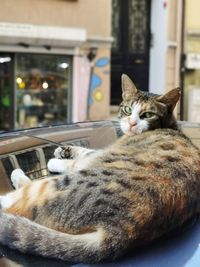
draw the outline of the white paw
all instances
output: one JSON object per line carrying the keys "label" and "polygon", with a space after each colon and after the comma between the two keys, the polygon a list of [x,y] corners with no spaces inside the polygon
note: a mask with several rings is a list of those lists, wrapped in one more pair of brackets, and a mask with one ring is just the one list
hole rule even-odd
{"label": "white paw", "polygon": [[59,147],[55,149],[54,154],[55,158],[60,159],[62,159],[62,153],[63,149],[60,147]]}
{"label": "white paw", "polygon": [[8,194],[9,195],[1,196],[0,197],[0,208],[5,209],[6,209],[12,206],[14,202],[14,199]]}
{"label": "white paw", "polygon": [[20,188],[22,186],[27,183],[31,181],[25,174],[21,169],[15,169],[11,174],[11,180],[14,187],[16,189]]}
{"label": "white paw", "polygon": [[66,171],[66,167],[63,160],[55,158],[56,159],[50,159],[47,165],[49,171],[51,172],[62,173]]}

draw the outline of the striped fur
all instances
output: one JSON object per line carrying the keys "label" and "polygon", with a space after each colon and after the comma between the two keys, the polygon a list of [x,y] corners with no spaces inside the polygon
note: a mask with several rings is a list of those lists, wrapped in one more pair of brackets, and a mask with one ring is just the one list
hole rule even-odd
{"label": "striped fur", "polygon": [[[2,204],[2,211],[0,211],[0,243],[24,252],[75,262],[96,262],[116,259],[135,247],[149,242],[182,224],[200,210],[200,152],[182,133],[173,129],[156,129],[152,131],[147,130],[137,135],[126,134],[109,147],[99,151],[93,151],[81,150],[84,156],[82,157],[72,151],[73,158],[67,153],[68,160],[73,161],[74,167],[63,175],[32,182],[26,181],[25,185],[3,197]],[[59,158],[62,151],[55,153]],[[19,180],[23,173],[18,172]],[[172,105],[166,104],[170,110]],[[84,160],[88,163],[83,165]]]}

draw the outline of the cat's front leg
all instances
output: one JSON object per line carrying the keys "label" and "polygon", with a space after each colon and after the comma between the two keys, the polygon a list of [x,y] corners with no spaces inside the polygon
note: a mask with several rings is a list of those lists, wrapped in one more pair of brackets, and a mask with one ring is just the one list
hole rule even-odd
{"label": "cat's front leg", "polygon": [[24,170],[19,169],[15,169],[11,174],[11,181],[13,185],[14,188],[17,189],[18,189],[26,184],[31,182],[32,181],[28,178],[30,177],[27,177],[23,171]]}
{"label": "cat's front leg", "polygon": [[58,147],[54,152],[54,154],[55,158],[49,160],[48,164],[47,165],[48,169],[50,172],[59,173],[69,172],[80,169],[88,165],[88,160],[92,154],[96,151],[94,150],[85,148],[77,146],[69,146],[71,145],[64,147]]}
{"label": "cat's front leg", "polygon": [[63,159],[55,158],[48,160],[47,166],[48,170],[52,173],[65,173],[67,170],[68,172],[72,171],[73,167],[75,163],[75,160]]}
{"label": "cat's front leg", "polygon": [[75,159],[84,157],[90,154],[95,151],[93,149],[89,149],[78,146],[74,146],[68,145],[69,146],[57,147],[59,148],[55,149],[54,154],[55,158],[60,159]]}

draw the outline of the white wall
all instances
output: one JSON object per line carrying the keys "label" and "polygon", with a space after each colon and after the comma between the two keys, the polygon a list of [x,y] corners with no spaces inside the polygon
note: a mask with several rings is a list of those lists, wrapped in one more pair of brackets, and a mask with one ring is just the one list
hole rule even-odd
{"label": "white wall", "polygon": [[150,50],[150,56],[149,91],[157,94],[162,94],[165,89],[166,66],[167,46],[167,36],[168,14],[168,0],[152,0],[151,13],[151,24],[152,42],[152,46]]}

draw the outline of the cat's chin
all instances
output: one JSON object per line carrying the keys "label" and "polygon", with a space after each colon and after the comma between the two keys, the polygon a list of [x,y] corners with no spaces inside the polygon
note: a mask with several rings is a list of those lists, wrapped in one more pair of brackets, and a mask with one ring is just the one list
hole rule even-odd
{"label": "cat's chin", "polygon": [[136,135],[137,134],[132,132],[128,131],[130,132],[124,132],[125,135],[130,136]]}
{"label": "cat's chin", "polygon": [[135,125],[131,127],[130,124],[123,122],[121,122],[121,129],[124,134],[130,136],[139,134],[143,131],[142,130],[138,125],[138,124]]}
{"label": "cat's chin", "polygon": [[132,130],[128,130],[126,131],[122,130],[125,135],[131,136],[140,134],[144,131],[142,131],[139,129],[130,129]]}
{"label": "cat's chin", "polygon": [[122,132],[126,135],[130,136],[140,134],[143,132],[148,130],[149,126],[147,121],[141,120],[139,121],[133,126],[130,125],[127,120],[123,119],[125,120],[121,120],[120,125]]}

